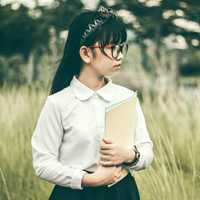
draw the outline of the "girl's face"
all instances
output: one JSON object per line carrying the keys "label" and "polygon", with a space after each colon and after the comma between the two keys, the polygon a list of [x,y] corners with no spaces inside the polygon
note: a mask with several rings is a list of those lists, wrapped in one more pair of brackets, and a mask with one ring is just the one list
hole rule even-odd
{"label": "girl's face", "polygon": [[111,48],[104,48],[104,50],[107,55],[103,54],[100,48],[98,48],[99,43],[97,41],[92,47],[88,47],[88,51],[95,51],[94,52],[95,56],[93,56],[92,52],[90,52],[90,60],[88,57],[90,67],[96,72],[98,76],[108,76],[113,74],[114,73],[119,71],[122,63],[123,55],[120,51],[118,58],[116,59],[112,57],[112,52]]}

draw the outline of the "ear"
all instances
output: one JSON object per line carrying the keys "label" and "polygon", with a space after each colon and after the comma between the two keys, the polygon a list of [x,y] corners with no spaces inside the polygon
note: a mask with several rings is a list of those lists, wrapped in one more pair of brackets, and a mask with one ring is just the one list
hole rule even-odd
{"label": "ear", "polygon": [[91,62],[92,58],[92,53],[89,48],[85,46],[81,46],[80,51],[79,49],[80,56],[84,62],[88,64],[89,63]]}

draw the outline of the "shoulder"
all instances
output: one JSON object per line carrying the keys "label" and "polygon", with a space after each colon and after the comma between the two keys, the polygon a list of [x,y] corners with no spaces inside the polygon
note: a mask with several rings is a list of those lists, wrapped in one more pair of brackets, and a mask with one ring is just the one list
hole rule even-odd
{"label": "shoulder", "polygon": [[71,86],[67,86],[67,87],[58,92],[55,93],[48,96],[47,97],[46,101],[51,102],[51,104],[52,104],[58,109],[62,109],[60,108],[64,109],[67,105],[71,105],[72,101],[73,103],[75,99],[72,91],[70,87]]}
{"label": "shoulder", "polygon": [[58,92],[55,93],[48,96],[48,98],[55,102],[60,102],[64,99],[62,98],[65,98],[65,101],[67,97],[68,99],[73,97],[72,92],[70,86],[68,86]]}
{"label": "shoulder", "polygon": [[120,99],[125,99],[133,95],[137,96],[137,92],[124,86],[114,83],[113,84],[113,94],[115,98]]}

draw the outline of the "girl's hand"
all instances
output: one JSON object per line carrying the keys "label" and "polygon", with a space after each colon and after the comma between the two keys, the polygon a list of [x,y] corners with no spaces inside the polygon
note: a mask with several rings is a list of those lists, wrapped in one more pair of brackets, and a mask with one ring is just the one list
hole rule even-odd
{"label": "girl's hand", "polygon": [[107,185],[115,182],[121,177],[122,173],[122,167],[120,166],[106,167],[99,165],[99,166],[95,172],[91,174],[89,174],[90,178],[90,186],[96,186]]}
{"label": "girl's hand", "polygon": [[110,166],[119,165],[125,162],[129,159],[130,159],[130,150],[127,148],[120,146],[112,141],[111,139],[107,139],[103,138],[100,149],[100,164],[103,166]]}

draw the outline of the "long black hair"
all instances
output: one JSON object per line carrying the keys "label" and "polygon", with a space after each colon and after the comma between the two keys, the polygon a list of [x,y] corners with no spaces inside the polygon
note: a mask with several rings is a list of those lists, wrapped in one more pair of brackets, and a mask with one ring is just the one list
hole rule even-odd
{"label": "long black hair", "polygon": [[74,75],[78,75],[80,74],[83,63],[79,53],[79,50],[82,45],[88,46],[92,45],[96,42],[99,42],[100,45],[113,44],[118,44],[126,41],[127,37],[126,28],[122,18],[116,15],[110,15],[107,20],[86,38],[82,44],[81,39],[89,24],[91,24],[97,19],[101,19],[101,15],[99,11],[85,9],[73,19],[69,27],[67,39],[65,44],[63,56],[53,79],[52,84],[50,91],[50,94],[53,94],[61,90],[70,85],[70,83]]}

